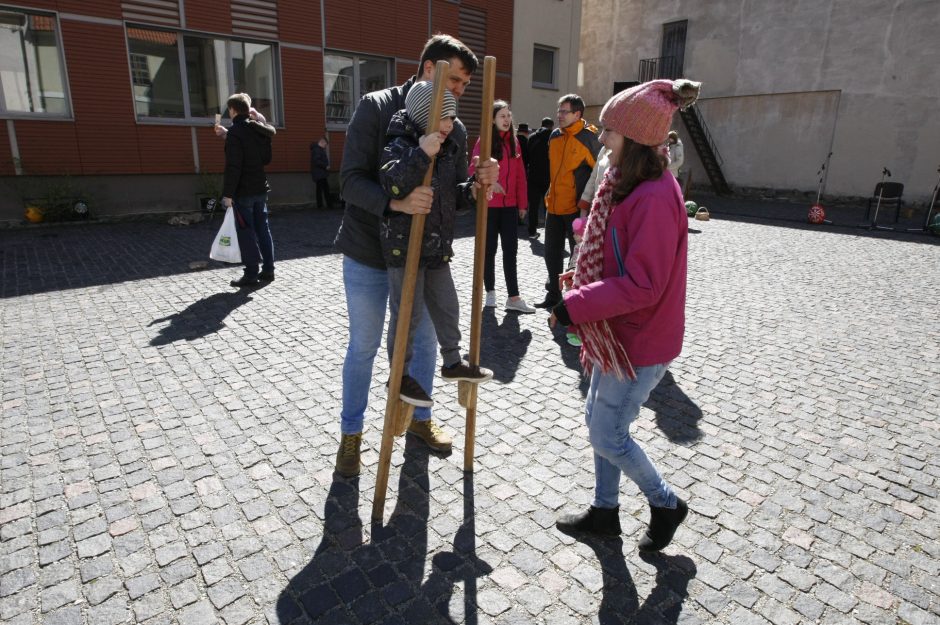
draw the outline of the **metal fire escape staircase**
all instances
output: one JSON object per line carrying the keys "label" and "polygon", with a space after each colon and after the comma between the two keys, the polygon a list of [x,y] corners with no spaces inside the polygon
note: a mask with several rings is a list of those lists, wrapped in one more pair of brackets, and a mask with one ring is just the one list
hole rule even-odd
{"label": "metal fire escape staircase", "polygon": [[684,110],[680,110],[680,114],[695,147],[700,160],[716,193],[723,195],[731,195],[731,190],[725,178],[721,167],[723,162],[720,154],[697,107],[693,105]]}
{"label": "metal fire escape staircase", "polygon": [[[685,110],[680,112],[681,116],[701,162],[716,193],[723,195],[731,194],[731,190],[724,176],[722,169],[723,160],[701,114],[696,106],[692,105]],[[658,79],[676,79],[682,72],[679,62],[674,56],[666,56],[657,58],[645,59],[640,60],[638,74],[640,83]]]}

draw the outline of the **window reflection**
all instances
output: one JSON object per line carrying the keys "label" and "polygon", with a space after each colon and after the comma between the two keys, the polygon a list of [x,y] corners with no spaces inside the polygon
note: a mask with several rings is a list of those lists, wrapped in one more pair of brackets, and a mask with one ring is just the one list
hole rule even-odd
{"label": "window reflection", "polygon": [[22,112],[64,115],[68,114],[65,80],[62,67],[55,20],[52,16],[2,11],[0,15],[0,110]]}

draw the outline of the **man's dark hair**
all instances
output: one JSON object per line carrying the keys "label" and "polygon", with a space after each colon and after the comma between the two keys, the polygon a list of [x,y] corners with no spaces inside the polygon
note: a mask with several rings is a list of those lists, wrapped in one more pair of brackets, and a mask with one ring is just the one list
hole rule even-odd
{"label": "man's dark hair", "polygon": [[438,33],[431,37],[427,42],[422,53],[419,65],[419,76],[423,69],[426,60],[435,63],[440,60],[449,60],[455,57],[459,58],[467,71],[471,74],[475,72],[478,66],[478,59],[470,49],[458,39],[452,36]]}
{"label": "man's dark hair", "polygon": [[249,113],[251,106],[251,99],[249,95],[245,93],[237,93],[230,96],[227,101],[226,107],[234,109],[236,113],[240,115]]}
{"label": "man's dark hair", "polygon": [[585,108],[584,100],[577,94],[567,94],[559,99],[558,103],[559,105],[566,103],[570,104],[573,112],[578,112],[583,115]]}
{"label": "man's dark hair", "polygon": [[541,122],[541,127],[550,129],[554,127],[554,121],[552,118],[548,117],[544,117]]}

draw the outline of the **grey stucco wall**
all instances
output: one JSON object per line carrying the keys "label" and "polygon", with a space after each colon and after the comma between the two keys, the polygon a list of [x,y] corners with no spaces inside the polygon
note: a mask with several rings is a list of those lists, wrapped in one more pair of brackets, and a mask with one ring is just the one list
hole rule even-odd
{"label": "grey stucco wall", "polygon": [[940,156],[940,4],[937,0],[800,0],[793,2],[762,0],[695,2],[688,0],[633,1],[585,0],[582,22],[581,57],[587,65],[581,89],[591,104],[602,104],[610,94],[613,80],[635,80],[640,59],[659,57],[663,23],[688,19],[684,75],[704,83],[701,109],[726,162],[726,176],[735,185],[813,190],[816,186],[816,170],[828,152],[830,137],[833,151],[826,191],[835,195],[863,196],[870,194],[885,165],[906,188],[905,198],[927,202],[936,180]]}

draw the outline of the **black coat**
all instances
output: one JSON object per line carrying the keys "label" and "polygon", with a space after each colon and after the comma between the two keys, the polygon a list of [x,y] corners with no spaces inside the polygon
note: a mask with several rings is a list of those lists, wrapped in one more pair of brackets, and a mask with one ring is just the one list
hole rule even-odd
{"label": "black coat", "polygon": [[[405,107],[405,96],[416,80],[413,76],[403,85],[367,94],[361,98],[348,125],[340,172],[342,197],[345,203],[344,215],[334,243],[336,250],[360,263],[375,268],[386,269],[379,239],[379,226],[382,218],[389,213],[389,197],[379,183],[379,168],[386,143],[386,133],[393,115]],[[467,178],[466,129],[458,118],[449,139],[458,146],[456,167],[457,179],[462,182],[463,192],[469,195],[469,184]]]}
{"label": "black coat", "polygon": [[528,137],[528,156],[527,179],[529,186],[535,189],[547,190],[550,182],[550,174],[548,140],[552,130],[542,127]]}
{"label": "black coat", "polygon": [[[459,201],[462,209],[470,209],[470,203],[465,192],[459,188],[457,169],[459,146],[448,136],[436,157],[432,182],[434,197],[430,213],[426,215],[419,265],[433,268],[450,261],[453,255],[452,246],[456,213]],[[396,199],[406,197],[417,187],[422,185],[431,160],[419,146],[419,134],[414,125],[402,109],[392,117],[387,133],[390,142],[386,145],[381,164],[380,179],[382,187],[389,196]],[[402,267],[405,263],[412,219],[410,214],[391,212],[381,221],[380,240],[384,260],[388,267]]]}
{"label": "black coat", "polygon": [[314,181],[322,180],[328,178],[329,158],[325,149],[320,146],[318,142],[313,142],[310,147],[310,160],[311,176]]}
{"label": "black coat", "polygon": [[271,138],[276,133],[273,126],[249,120],[248,114],[236,116],[226,136],[225,145],[225,167],[223,181],[223,196],[231,198],[264,194],[270,190],[263,167],[270,163],[272,157]]}

